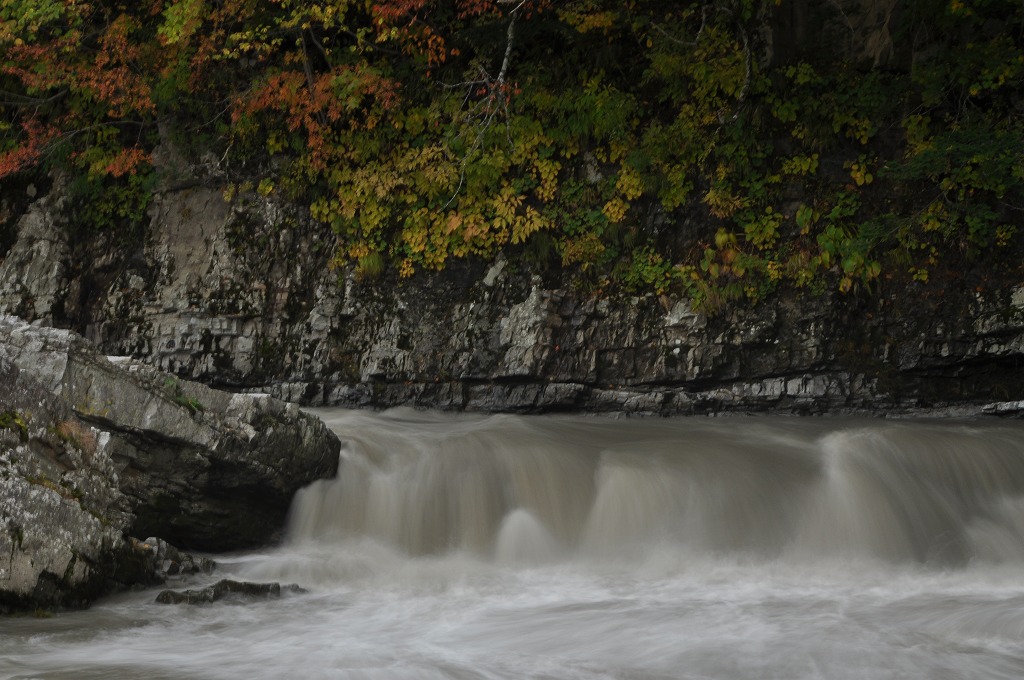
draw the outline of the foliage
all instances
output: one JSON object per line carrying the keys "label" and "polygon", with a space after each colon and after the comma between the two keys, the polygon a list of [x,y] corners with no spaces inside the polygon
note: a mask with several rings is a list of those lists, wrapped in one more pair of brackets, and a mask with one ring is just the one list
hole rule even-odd
{"label": "foliage", "polygon": [[1024,7],[1009,0],[927,0],[889,15],[883,27],[905,50],[870,64],[857,59],[856,0],[837,0],[815,10],[822,29],[850,31],[848,46],[812,45],[780,57],[771,46],[799,39],[785,20],[791,0],[728,0],[676,2],[589,0],[314,0],[154,0],[133,4],[6,0],[0,9],[0,179],[41,166],[67,168],[77,179],[84,223],[103,230],[142,219],[153,188],[152,152],[169,134],[213,152],[238,184],[300,202],[337,233],[337,264],[353,264],[365,278],[443,268],[452,258],[491,257],[503,249],[544,243],[566,267],[632,291],[687,294],[709,309],[738,299],[758,300],[781,286],[867,291],[883,276],[927,278],[941,260],[988,257],[1017,243],[1015,216],[1024,205],[1022,102]]}
{"label": "foliage", "polygon": [[26,417],[20,412],[8,410],[0,413],[0,429],[6,429],[17,433],[21,442],[28,442],[28,427]]}
{"label": "foliage", "polygon": [[172,378],[165,379],[164,388],[170,401],[186,409],[192,415],[205,411],[205,407],[199,399],[184,393],[179,382]]}

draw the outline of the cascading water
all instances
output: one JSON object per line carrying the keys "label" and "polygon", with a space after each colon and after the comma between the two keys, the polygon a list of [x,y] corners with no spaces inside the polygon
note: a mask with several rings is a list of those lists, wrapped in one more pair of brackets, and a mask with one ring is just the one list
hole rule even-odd
{"label": "cascading water", "polygon": [[401,410],[383,414],[334,410],[320,413],[347,442],[338,479],[313,484],[296,497],[286,544],[270,552],[221,558],[224,571],[237,578],[299,583],[310,593],[265,603],[172,609],[152,604],[152,593],[117,596],[89,611],[42,620],[0,621],[0,676],[17,678],[162,677],[233,678],[1024,678],[1024,428],[1015,423],[928,423],[750,418],[663,420],[449,416]]}
{"label": "cascading water", "polygon": [[1024,500],[1024,438],[1020,430],[882,423],[839,425],[827,422],[775,422],[759,420],[619,421],[510,418],[427,420],[415,414],[405,419],[393,416],[384,431],[367,414],[346,414],[334,427],[351,435],[339,479],[309,486],[296,498],[290,535],[293,542],[342,540],[358,536],[376,538],[412,556],[464,551],[500,562],[532,551],[577,562],[640,560],[650,551],[671,548],[718,555],[734,554],[807,563],[829,558],[873,559],[945,567],[977,560],[996,561],[1023,551],[1024,516],[1012,510]]}

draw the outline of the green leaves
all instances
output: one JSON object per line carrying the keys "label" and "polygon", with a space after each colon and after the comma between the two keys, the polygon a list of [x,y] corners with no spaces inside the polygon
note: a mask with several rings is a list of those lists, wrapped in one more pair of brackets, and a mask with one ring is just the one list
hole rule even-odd
{"label": "green leaves", "polygon": [[157,34],[163,44],[172,45],[189,39],[199,27],[201,18],[205,12],[205,3],[201,0],[178,0],[168,5],[163,11],[164,23],[158,27]]}
{"label": "green leaves", "polygon": [[[402,275],[444,267],[452,258],[493,256],[503,248],[548,251],[600,287],[692,295],[709,303],[760,298],[783,285],[850,291],[868,288],[883,275],[933,276],[944,254],[969,259],[1019,243],[1014,216],[1024,202],[1024,128],[1019,115],[1024,99],[1024,6],[1015,1],[912,3],[890,18],[892,35],[911,36],[882,68],[855,59],[858,45],[821,46],[789,26],[773,0],[660,1],[531,0],[515,7],[490,0],[317,0],[172,0],[141,4],[0,0],[0,77],[7,101],[0,105],[0,177],[56,162],[80,174],[95,205],[85,214],[100,227],[142,218],[151,151],[167,132],[193,157],[213,152],[239,187],[302,202],[337,234],[337,263],[350,263],[369,278],[394,268]],[[820,3],[820,15],[845,36],[848,28],[831,3]],[[769,47],[798,41],[790,52]]]}
{"label": "green leaves", "polygon": [[70,6],[63,0],[1,0],[0,5],[0,48],[32,44],[38,42],[40,36],[53,29],[67,28],[69,23],[73,23],[80,11]]}

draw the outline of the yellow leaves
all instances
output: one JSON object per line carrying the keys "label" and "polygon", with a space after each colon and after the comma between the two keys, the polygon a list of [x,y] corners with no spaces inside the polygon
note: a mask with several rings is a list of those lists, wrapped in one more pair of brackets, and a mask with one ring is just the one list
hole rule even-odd
{"label": "yellow leaves", "polygon": [[931,146],[930,137],[930,127],[931,121],[930,117],[916,114],[912,114],[905,117],[902,122],[907,143],[909,148],[908,155],[915,155],[922,152]]}
{"label": "yellow leaves", "polygon": [[505,181],[497,197],[493,200],[492,207],[494,215],[494,223],[495,227],[500,228],[511,226],[516,212],[523,201],[523,197],[517,193],[509,183]]}
{"label": "yellow leaves", "polygon": [[481,235],[487,233],[487,222],[479,212],[473,212],[463,215],[462,220],[463,226],[462,237],[467,243],[471,243]]}
{"label": "yellow leaves", "polygon": [[619,223],[626,217],[632,201],[639,199],[643,192],[643,182],[639,172],[633,166],[624,163],[620,168],[615,185],[616,195],[605,203],[601,211],[610,223]]}
{"label": "yellow leaves", "polygon": [[870,139],[875,133],[877,129],[875,125],[870,119],[866,118],[849,117],[836,124],[838,126],[845,125],[846,135],[862,144],[867,144]]}
{"label": "yellow leaves", "polygon": [[358,259],[366,256],[372,251],[365,242],[358,242],[351,245],[348,250],[348,256],[353,259]]}
{"label": "yellow leaves", "polygon": [[548,202],[554,199],[558,189],[558,176],[562,166],[560,162],[552,159],[537,159],[533,165],[533,174],[540,185],[533,191],[540,201]]}
{"label": "yellow leaves", "polygon": [[593,263],[597,262],[606,251],[606,247],[598,235],[592,232],[585,232],[584,234],[566,239],[561,245],[562,265],[580,264],[583,270],[588,269]]}
{"label": "yellow leaves", "polygon": [[946,206],[942,201],[934,201],[929,205],[920,218],[920,223],[921,229],[925,232],[936,232],[944,229],[950,222],[953,219]]}
{"label": "yellow leaves", "polygon": [[606,218],[612,223],[618,223],[622,221],[628,212],[629,204],[619,198],[613,198],[604,204],[602,211]]}
{"label": "yellow leaves", "polygon": [[708,207],[712,215],[720,219],[727,219],[731,217],[738,211],[746,206],[746,201],[739,196],[730,192],[727,187],[719,184],[714,184],[709,189],[702,200]]}
{"label": "yellow leaves", "polygon": [[665,183],[657,196],[666,210],[673,210],[679,207],[688,199],[693,187],[691,175],[686,166],[682,164],[675,164],[663,171]]}
{"label": "yellow leaves", "polygon": [[402,239],[409,251],[414,254],[422,254],[426,249],[429,235],[428,231],[429,227],[430,213],[426,208],[422,208],[415,212],[406,220],[404,228],[402,232]]}
{"label": "yellow leaves", "polygon": [[801,235],[805,235],[809,234],[811,227],[817,218],[815,212],[812,207],[802,203],[797,210],[794,217]]}
{"label": "yellow leaves", "polygon": [[715,245],[720,250],[726,249],[728,247],[735,247],[737,240],[735,234],[723,228],[717,230],[715,237]]}
{"label": "yellow leaves", "polygon": [[873,181],[874,177],[869,171],[867,164],[864,162],[856,162],[851,164],[850,169],[850,175],[858,187],[869,184]]}
{"label": "yellow leaves", "polygon": [[949,4],[949,11],[951,15],[958,16],[968,16],[972,15],[972,11],[963,0],[952,0]]}
{"label": "yellow leaves", "polygon": [[580,33],[586,33],[594,31],[602,31],[608,34],[619,19],[618,13],[614,11],[592,12],[565,10],[560,10],[558,14],[560,19]]}
{"label": "yellow leaves", "polygon": [[187,41],[193,34],[199,26],[205,9],[202,0],[179,0],[163,9],[164,22],[157,30],[157,35],[165,45],[172,45],[179,42]]}
{"label": "yellow leaves", "polygon": [[610,141],[608,145],[608,161],[613,163],[621,161],[633,148],[630,140],[623,138],[617,138]]}
{"label": "yellow leaves", "polygon": [[532,234],[542,230],[551,229],[553,225],[551,221],[538,211],[531,206],[527,206],[524,216],[518,217],[513,224],[511,242],[515,244],[522,243]]}
{"label": "yellow leaves", "polygon": [[767,206],[762,214],[744,224],[744,231],[748,241],[760,250],[766,249],[774,246],[779,236],[779,228],[782,222],[782,215],[774,210],[771,206]]}
{"label": "yellow leaves", "polygon": [[286,137],[275,130],[270,132],[267,137],[266,146],[266,150],[271,154],[277,154],[285,150],[287,146]]}
{"label": "yellow leaves", "polygon": [[446,234],[451,235],[457,233],[461,227],[463,222],[462,216],[458,213],[453,211],[449,213],[447,219],[444,223],[443,229]]}
{"label": "yellow leaves", "polygon": [[626,200],[633,201],[640,197],[643,191],[643,183],[639,172],[632,165],[624,164],[620,170],[616,184],[616,189],[623,195]]}

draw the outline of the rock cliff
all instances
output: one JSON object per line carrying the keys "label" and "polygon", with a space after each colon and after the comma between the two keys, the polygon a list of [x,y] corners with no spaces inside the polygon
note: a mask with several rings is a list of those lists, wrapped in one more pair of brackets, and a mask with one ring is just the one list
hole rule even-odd
{"label": "rock cliff", "polygon": [[239,390],[261,390],[298,403],[382,407],[402,403],[441,408],[504,411],[586,410],[687,414],[729,410],[807,412],[898,409],[1024,399],[1024,288],[1012,281],[997,294],[918,285],[890,292],[883,283],[872,295],[786,293],[754,308],[739,308],[711,316],[693,311],[687,301],[654,297],[602,299],[577,290],[557,273],[536,276],[511,253],[495,263],[463,262],[441,273],[404,280],[359,281],[351,271],[331,269],[333,235],[297,209],[253,196],[227,203],[214,188],[196,186],[158,194],[144,229],[134,236],[102,234],[83,240],[70,239],[74,218],[61,203],[59,188],[31,204],[17,224],[17,237],[0,264],[0,308],[33,320],[79,330],[109,354],[130,355],[185,378]]}

